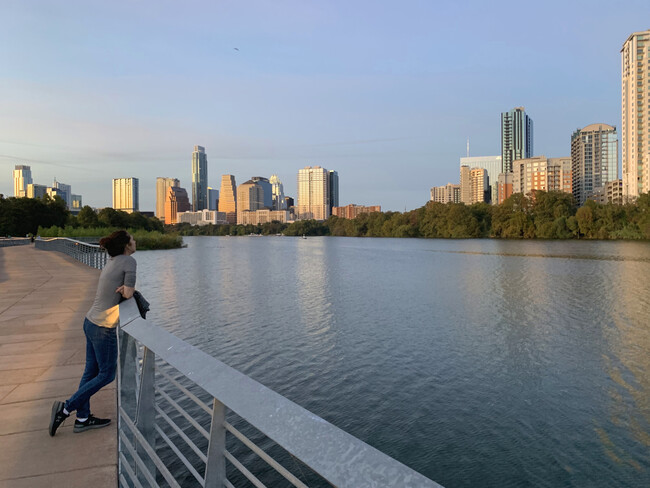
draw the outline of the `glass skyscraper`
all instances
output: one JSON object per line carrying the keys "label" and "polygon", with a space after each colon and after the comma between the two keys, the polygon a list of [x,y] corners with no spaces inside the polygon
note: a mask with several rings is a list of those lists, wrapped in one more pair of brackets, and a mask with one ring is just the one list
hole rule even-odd
{"label": "glass skyscraper", "polygon": [[533,156],[533,121],[526,113],[524,107],[517,107],[507,112],[501,113],[501,134],[502,156],[502,173],[513,172],[513,161],[521,159],[529,158]]}
{"label": "glass skyscraper", "polygon": [[208,209],[207,174],[207,156],[205,152],[205,148],[201,146],[194,146],[194,151],[192,154],[192,207],[194,211]]}

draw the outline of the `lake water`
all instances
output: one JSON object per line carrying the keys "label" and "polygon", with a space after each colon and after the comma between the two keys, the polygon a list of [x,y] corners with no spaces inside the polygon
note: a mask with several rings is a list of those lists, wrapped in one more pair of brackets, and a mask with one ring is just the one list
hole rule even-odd
{"label": "lake water", "polygon": [[650,243],[623,242],[455,240],[259,237],[187,237],[185,250],[138,252],[138,286],[152,304],[150,320],[448,488],[457,487],[650,487]]}

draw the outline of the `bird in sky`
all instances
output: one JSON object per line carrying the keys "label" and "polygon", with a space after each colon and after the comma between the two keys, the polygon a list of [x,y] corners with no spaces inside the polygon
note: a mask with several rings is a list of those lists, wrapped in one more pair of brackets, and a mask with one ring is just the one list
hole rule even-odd
{"label": "bird in sky", "polygon": [[239,51],[239,49],[235,47],[234,49],[233,47],[234,50]]}

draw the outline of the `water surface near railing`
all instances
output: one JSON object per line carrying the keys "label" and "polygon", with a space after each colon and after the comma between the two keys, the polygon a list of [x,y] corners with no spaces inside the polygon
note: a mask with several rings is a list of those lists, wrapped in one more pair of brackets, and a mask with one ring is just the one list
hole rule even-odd
{"label": "water surface near railing", "polygon": [[186,238],[188,249],[138,253],[139,285],[155,305],[152,317],[165,328],[445,486],[650,486],[648,439],[650,420],[650,334],[645,313],[650,307],[650,244],[633,242],[580,242],[321,238]]}

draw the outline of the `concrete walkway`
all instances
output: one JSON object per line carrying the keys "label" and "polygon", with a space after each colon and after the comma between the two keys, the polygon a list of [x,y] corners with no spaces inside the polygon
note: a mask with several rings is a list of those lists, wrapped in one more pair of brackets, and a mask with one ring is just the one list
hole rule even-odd
{"label": "concrete walkway", "polygon": [[111,426],[78,434],[72,433],[73,415],[60,427],[55,437],[50,437],[47,431],[53,400],[64,400],[76,391],[85,363],[85,339],[83,331],[83,319],[94,297],[99,271],[83,265],[60,253],[37,250],[29,246],[0,248],[0,447],[0,487],[117,487],[117,471],[116,390],[114,382],[95,395],[91,401],[93,414],[114,419]]}

